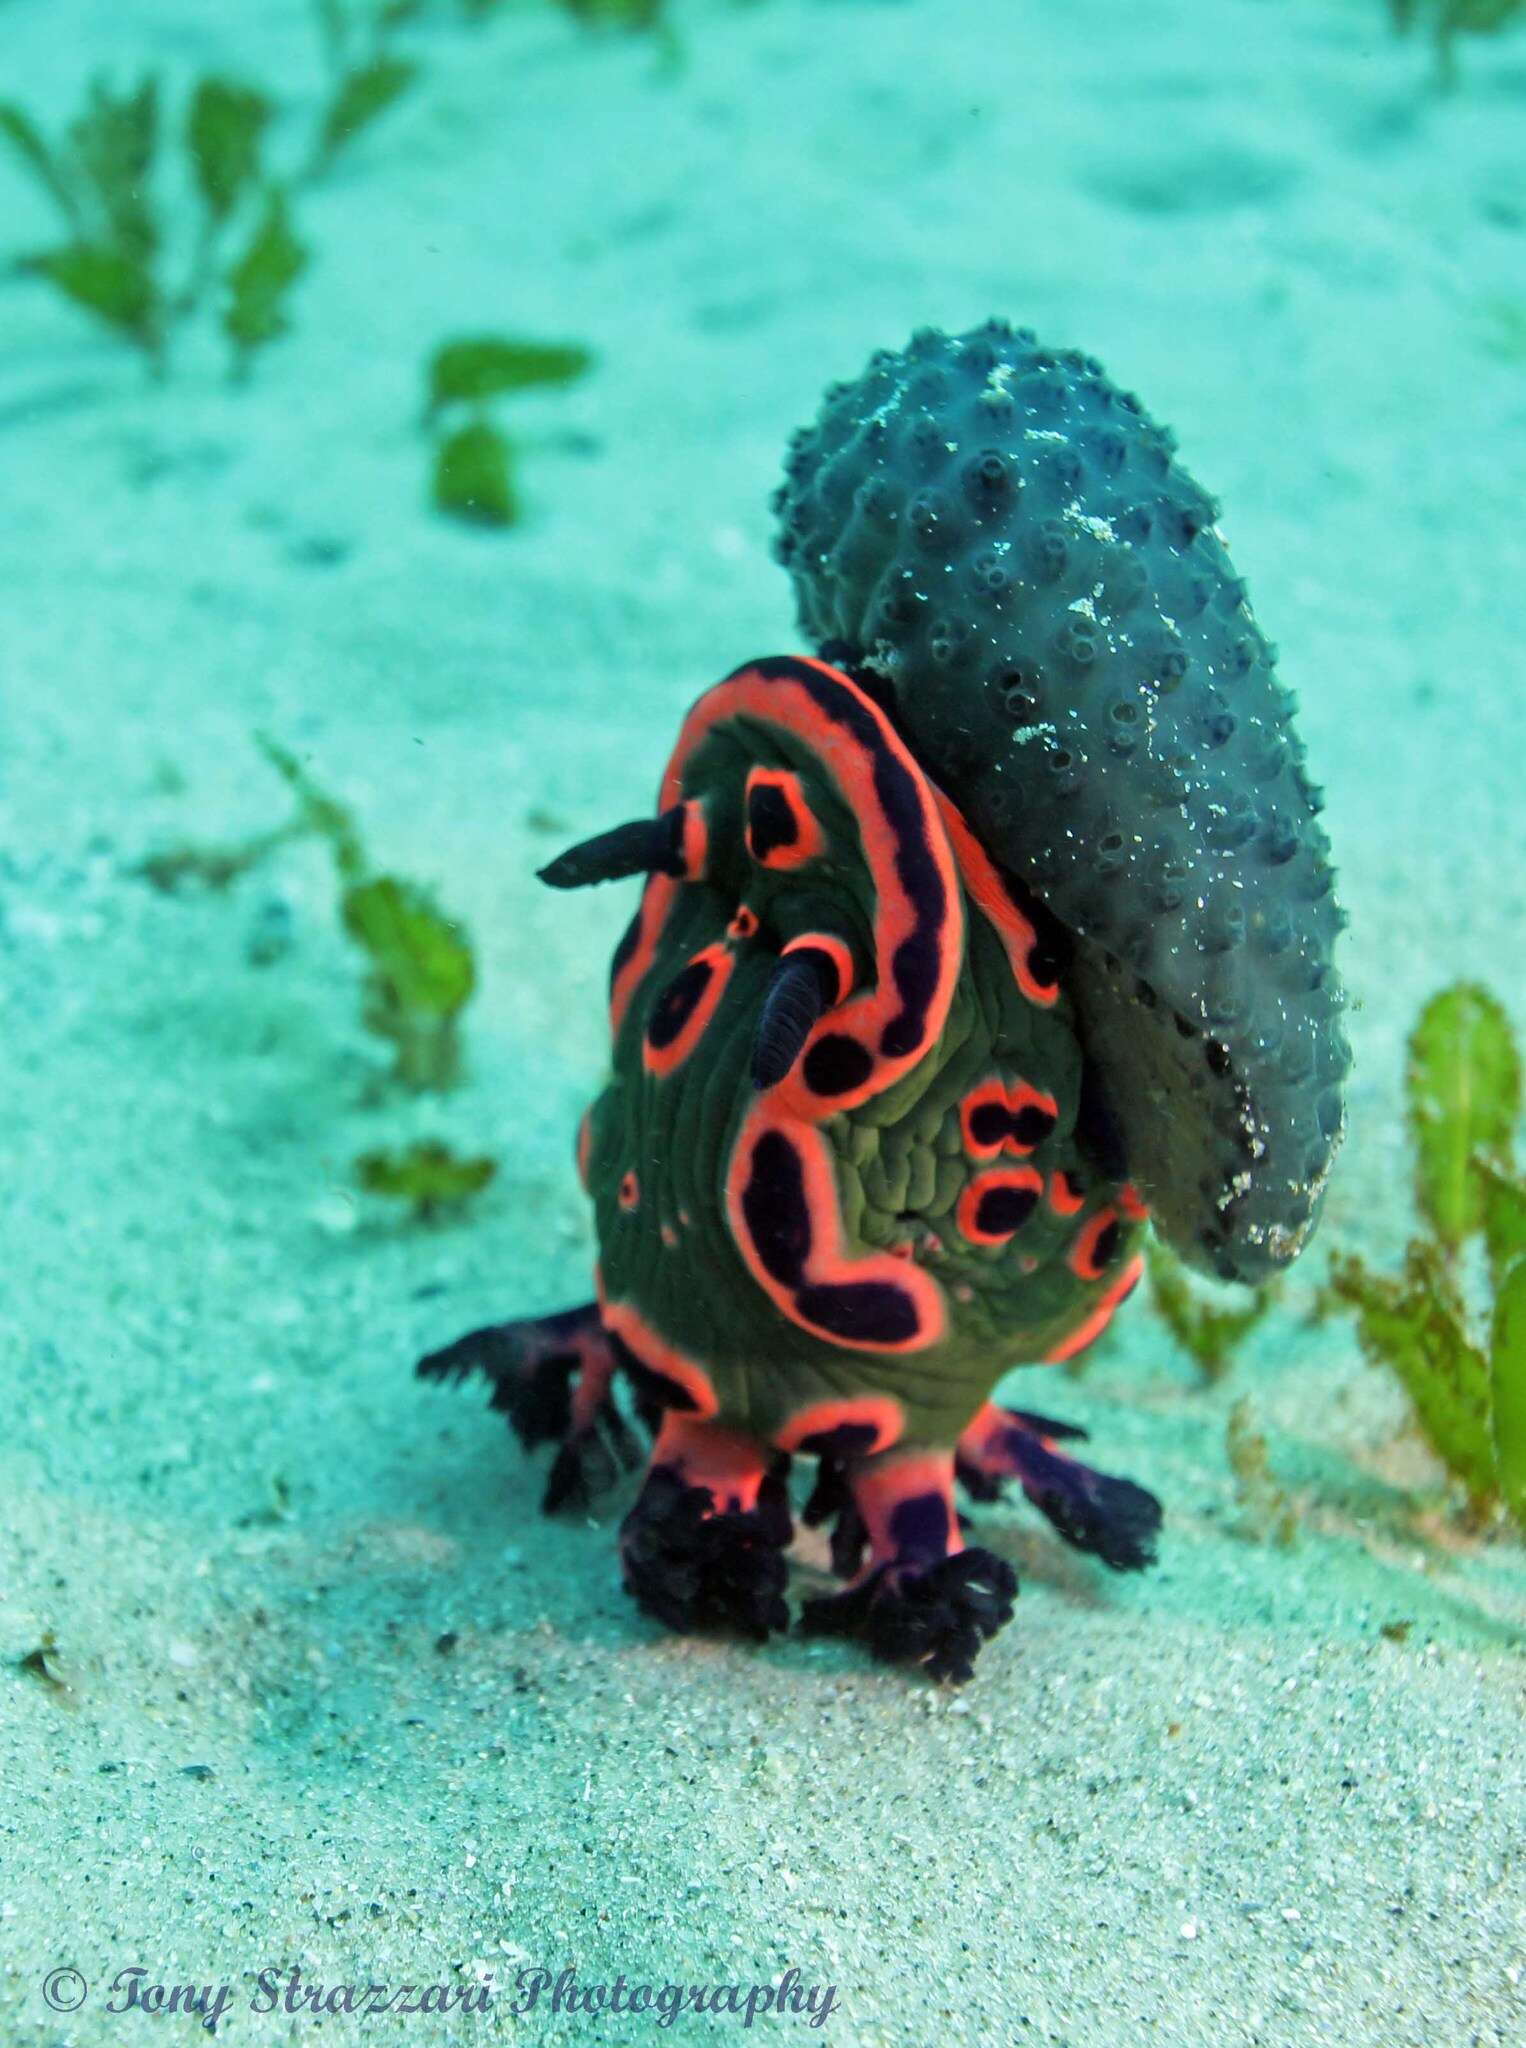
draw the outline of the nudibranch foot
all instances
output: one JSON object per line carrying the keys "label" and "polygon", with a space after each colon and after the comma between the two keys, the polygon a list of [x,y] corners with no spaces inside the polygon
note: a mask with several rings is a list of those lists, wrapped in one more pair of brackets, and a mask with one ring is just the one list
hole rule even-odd
{"label": "nudibranch foot", "polygon": [[979,1649],[1011,1619],[1018,1581],[1010,1564],[982,1547],[965,1547],[953,1498],[954,1453],[899,1450],[836,1465],[821,1476],[809,1510],[819,1520],[834,1512],[840,1516],[833,1543],[833,1566],[841,1572],[857,1569],[865,1540],[870,1550],[867,1566],[845,1591],[805,1602],[800,1623],[807,1634],[832,1634],[860,1639],[880,1660],[921,1666],[932,1679],[958,1685],[971,1679]]}
{"label": "nudibranch foot", "polygon": [[988,1502],[1000,1497],[1008,1480],[1016,1479],[1029,1502],[1045,1515],[1060,1536],[1073,1547],[1094,1556],[1113,1570],[1140,1570],[1154,1564],[1163,1511],[1157,1497],[1134,1482],[1097,1471],[1057,1448],[1057,1441],[1084,1438],[1085,1432],[1070,1424],[986,1402],[960,1438],[956,1467],[958,1479],[972,1498]]}
{"label": "nudibranch foot", "polygon": [[801,1627],[806,1634],[831,1634],[858,1639],[881,1661],[921,1666],[932,1679],[956,1686],[970,1681],[980,1648],[1011,1619],[1018,1581],[1010,1564],[982,1547],[971,1547],[918,1566],[882,1565],[845,1592],[813,1599],[803,1605]]}
{"label": "nudibranch foot", "polygon": [[757,1641],[788,1628],[786,1549],[793,1535],[786,1482],[789,1459],[743,1431],[670,1412],[661,1426],[641,1493],[621,1527],[620,1544],[626,1589],[648,1615],[680,1633],[726,1629]]}
{"label": "nudibranch foot", "polygon": [[585,1504],[641,1461],[637,1439],[612,1398],[611,1385],[618,1358],[595,1304],[589,1304],[545,1317],[512,1321],[478,1329],[420,1360],[416,1369],[420,1378],[456,1383],[478,1372],[490,1382],[490,1407],[505,1416],[527,1450],[549,1441],[559,1441],[542,1500],[544,1512]]}

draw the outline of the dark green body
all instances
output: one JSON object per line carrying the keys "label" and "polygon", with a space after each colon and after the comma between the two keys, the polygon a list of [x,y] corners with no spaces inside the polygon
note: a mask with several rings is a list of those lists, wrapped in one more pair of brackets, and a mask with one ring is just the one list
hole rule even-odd
{"label": "dark green body", "polygon": [[[606,1296],[640,1303],[645,1319],[709,1375],[719,1401],[719,1418],[770,1440],[805,1406],[869,1393],[890,1394],[904,1407],[906,1445],[951,1443],[1008,1367],[1042,1360],[1082,1325],[1128,1264],[1138,1226],[1121,1217],[1116,1248],[1101,1278],[1082,1280],[1067,1261],[1088,1221],[1117,1202],[1120,1190],[1101,1177],[1076,1138],[1082,1058],[1067,1000],[1039,1009],[1019,992],[998,934],[969,900],[964,960],[947,1025],[932,1055],[882,1095],[826,1121],[843,1229],[852,1248],[910,1247],[910,1258],[939,1283],[948,1303],[948,1334],[927,1351],[899,1353],[843,1348],[795,1326],[753,1281],[728,1227],[723,1187],[740,1125],[753,1097],[747,1063],[753,1026],[775,956],[761,941],[742,945],[727,989],[694,1055],[663,1077],[645,1072],[641,1048],[649,1015],[673,971],[724,933],[737,905],[719,886],[691,885],[676,896],[657,957],[636,991],[614,1044],[614,1075],[592,1110],[588,1179],[595,1199]],[[1021,1162],[1084,1193],[1084,1206],[1064,1217],[1044,1198],[1008,1244],[997,1248],[970,1243],[958,1228],[958,1201],[981,1166],[967,1155],[959,1103],[988,1076],[1025,1080],[1052,1093],[1059,1111],[1052,1133]],[[621,1207],[619,1188],[633,1170],[641,1193],[636,1207]]]}

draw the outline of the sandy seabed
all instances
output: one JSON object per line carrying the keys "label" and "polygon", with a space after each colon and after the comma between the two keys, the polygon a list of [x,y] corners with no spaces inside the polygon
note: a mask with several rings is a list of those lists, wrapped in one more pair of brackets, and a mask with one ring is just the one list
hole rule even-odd
{"label": "sandy seabed", "polygon": [[[1401,1045],[1424,995],[1466,973],[1519,1005],[1526,895],[1521,684],[1525,439],[1526,43],[1471,47],[1450,100],[1367,0],[771,1],[679,8],[683,66],[529,9],[471,35],[448,15],[411,38],[428,75],[302,207],[314,255],[289,338],[238,392],[193,348],[163,389],[36,286],[0,283],[0,1022],[6,1062],[0,1280],[0,2039],[24,2045],[203,2039],[196,2018],[108,2014],[116,1974],[235,1988],[220,2039],[307,2041],[312,2018],[248,2011],[261,1968],[323,1984],[497,1982],[491,2013],[380,2022],[414,2041],[660,2039],[654,2017],[510,2012],[518,1970],[572,1966],[585,1982],[832,1984],[828,2038],[855,2043],[1453,2048],[1526,2039],[1525,1555],[1459,1528],[1391,1384],[1360,1362],[1349,1326],[1308,1321],[1321,1245],[1219,1386],[1205,1390],[1140,1303],[1080,1381],[1022,1382],[1169,1504],[1160,1568],[1120,1581],[1069,1555],[1018,1506],[980,1518],[1024,1580],[1018,1617],[957,1696],[800,1638],[757,1650],[664,1637],[620,1593],[608,1510],[548,1524],[534,1513],[542,1473],[476,1401],[417,1388],[411,1359],[473,1323],[582,1298],[592,1253],[570,1137],[603,1063],[602,981],[625,895],[552,900],[532,872],[559,843],[645,809],[680,710],[736,661],[796,644],[765,508],[787,432],[875,346],[1001,313],[1093,351],[1181,435],[1296,690],[1342,873],[1357,1072],[1323,1238],[1391,1261],[1408,1226]],[[356,810],[381,861],[437,887],[479,946],[468,1084],[439,1108],[369,1104],[375,1066],[321,855],[295,850],[222,896],[156,894],[130,872],[151,847],[257,832],[285,809],[253,733],[277,735]],[[319,88],[310,18],[297,0],[4,0],[2,92],[61,120],[91,69],[227,70],[275,82],[299,123]],[[454,529],[425,510],[419,364],[442,335],[479,326],[589,342],[597,373],[517,408],[527,520],[506,538]],[[499,1156],[498,1181],[459,1225],[410,1230],[356,1204],[351,1158],[420,1127]],[[1244,1398],[1301,1519],[1291,1550],[1248,1539],[1224,1449],[1227,1412]],[[1,164],[5,247],[48,232],[40,202]],[[48,2009],[42,1980],[62,1967],[89,1985],[73,2013]],[[667,2039],[722,2037],[739,2019],[684,2014]],[[17,1666],[50,1633],[63,1691]]]}

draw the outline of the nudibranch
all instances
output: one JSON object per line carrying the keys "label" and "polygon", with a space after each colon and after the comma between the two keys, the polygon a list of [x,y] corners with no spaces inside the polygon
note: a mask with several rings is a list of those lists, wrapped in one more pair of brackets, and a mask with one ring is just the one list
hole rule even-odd
{"label": "nudibranch", "polygon": [[958,341],[926,336],[834,392],[789,459],[781,544],[817,654],[751,661],[701,695],[681,727],[652,815],[585,840],[542,871],[553,887],[646,877],[610,979],[611,1074],[578,1133],[578,1164],[597,1216],[595,1300],[553,1316],[480,1329],[421,1362],[428,1378],[479,1372],[526,1444],[559,1439],[544,1505],[581,1501],[638,1457],[616,1378],[655,1442],[619,1540],[626,1585],[645,1611],[676,1629],[726,1627],[761,1640],[784,1626],[793,1460],[816,1461],[804,1523],[826,1524],[842,1591],[806,1601],[802,1621],[957,1683],[1013,1609],[1012,1566],[966,1536],[954,1489],[988,1501],[1013,1480],[1066,1540],[1121,1571],[1152,1561],[1161,1509],[1145,1489],[1079,1462],[1072,1427],[991,1399],[1008,1367],[1069,1358],[1098,1335],[1139,1279],[1146,1218],[1187,1255],[1244,1276],[1289,1259],[1308,1235],[1340,1126],[1341,1041],[1328,858],[1265,645],[1250,622],[1201,493],[1171,465],[1167,443],[1087,358],[1043,354],[1027,335],[994,326]]}

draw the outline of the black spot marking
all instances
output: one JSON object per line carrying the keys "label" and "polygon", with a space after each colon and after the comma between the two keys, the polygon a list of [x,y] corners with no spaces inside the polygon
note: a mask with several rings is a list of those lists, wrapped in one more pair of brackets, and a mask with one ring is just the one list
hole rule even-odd
{"label": "black spot marking", "polygon": [[844,1460],[867,1455],[872,1452],[879,1438],[879,1427],[872,1422],[841,1423],[830,1429],[813,1432],[799,1440],[798,1448],[801,1452],[815,1456]]}
{"label": "black spot marking", "polygon": [[975,1223],[982,1234],[993,1237],[1008,1237],[1016,1233],[1029,1218],[1038,1200],[1037,1190],[1026,1187],[1003,1185],[986,1190],[978,1199]]}
{"label": "black spot marking", "polygon": [[1121,1237],[1121,1227],[1117,1218],[1110,1220],[1098,1235],[1092,1247],[1091,1263],[1095,1271],[1100,1272],[1114,1259],[1118,1251]]}
{"label": "black spot marking", "polygon": [[751,1156],[750,1169],[741,1204],[747,1231],[761,1263],[772,1280],[789,1287],[798,1286],[811,1251],[812,1229],[801,1164],[797,1150],[780,1132],[767,1131],[758,1139]]}
{"label": "black spot marking", "polygon": [[824,1099],[846,1094],[863,1085],[872,1075],[875,1063],[872,1054],[856,1040],[841,1033],[828,1033],[819,1038],[807,1052],[802,1070],[808,1089]]}
{"label": "black spot marking", "polygon": [[742,1218],[758,1259],[771,1279],[792,1291],[799,1314],[810,1325],[838,1341],[892,1344],[911,1341],[921,1329],[914,1300],[902,1287],[880,1281],[805,1283],[805,1270],[812,1248],[812,1222],[799,1152],[781,1132],[767,1130],[755,1143],[741,1200]]}
{"label": "black spot marking", "polygon": [[970,1139],[979,1148],[998,1148],[1009,1139],[1025,1150],[1031,1150],[1051,1135],[1057,1124],[1057,1114],[1040,1103],[1027,1102],[1014,1111],[1001,1101],[987,1101],[977,1104],[968,1116],[967,1127]]}
{"label": "black spot marking", "polygon": [[1030,1148],[1039,1144],[1051,1134],[1056,1126],[1057,1116],[1040,1104],[1030,1103],[1023,1106],[1010,1118],[1010,1127],[1018,1143]]}
{"label": "black spot marking", "polygon": [[927,1010],[937,982],[941,957],[941,918],[936,928],[920,922],[897,948],[892,959],[892,978],[904,1005],[897,1015],[888,1020],[881,1033],[880,1049],[889,1058],[902,1058],[916,1051],[925,1029]]}
{"label": "black spot marking", "polygon": [[995,1101],[980,1103],[971,1114],[969,1120],[970,1134],[980,1147],[998,1147],[1007,1135],[1009,1118],[1004,1104]]}
{"label": "black spot marking", "polygon": [[793,845],[799,840],[799,823],[793,807],[783,789],[775,784],[765,782],[753,785],[747,795],[747,844],[752,857],[761,864],[766,862],[770,853]]}
{"label": "black spot marking", "polygon": [[918,1336],[920,1325],[915,1303],[904,1289],[885,1282],[845,1282],[806,1285],[795,1294],[799,1311],[810,1325],[839,1340],[888,1344],[908,1342]]}
{"label": "black spot marking", "polygon": [[669,983],[654,1004],[648,1023],[647,1042],[656,1052],[668,1048],[677,1040],[703,998],[713,976],[714,968],[710,960],[696,959],[688,962]]}
{"label": "black spot marking", "polygon": [[948,1504],[940,1493],[929,1493],[911,1497],[899,1503],[889,1516],[888,1529],[898,1557],[941,1557],[947,1554],[951,1528]]}

